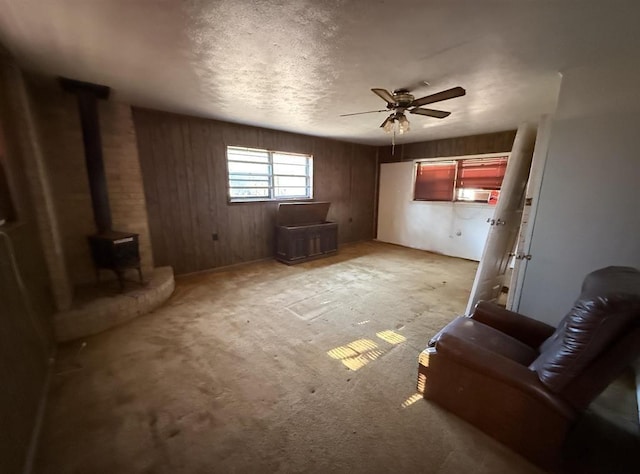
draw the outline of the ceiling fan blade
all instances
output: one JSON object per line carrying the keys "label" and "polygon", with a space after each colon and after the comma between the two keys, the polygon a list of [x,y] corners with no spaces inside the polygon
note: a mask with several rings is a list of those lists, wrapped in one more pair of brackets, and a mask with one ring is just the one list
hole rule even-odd
{"label": "ceiling fan blade", "polygon": [[422,115],[436,118],[441,119],[445,118],[451,114],[451,112],[444,111],[432,109],[415,108],[408,111],[411,112],[409,113]]}
{"label": "ceiling fan blade", "polygon": [[374,88],[370,90],[387,102],[387,103],[391,105],[395,104],[395,102],[393,96],[390,92],[385,89],[378,88]]}
{"label": "ceiling fan blade", "polygon": [[382,110],[377,110],[362,112],[345,114],[341,114],[340,117],[351,116],[365,114],[383,112],[388,112],[388,109],[380,109]]}
{"label": "ceiling fan blade", "polygon": [[380,128],[384,128],[387,123],[391,121],[392,121],[392,115],[390,115],[390,116],[386,118],[382,124],[381,123]]}
{"label": "ceiling fan blade", "polygon": [[462,96],[464,96],[466,93],[465,89],[461,87],[455,87],[450,89],[414,100],[411,104],[412,107],[419,107],[423,105],[450,99]]}

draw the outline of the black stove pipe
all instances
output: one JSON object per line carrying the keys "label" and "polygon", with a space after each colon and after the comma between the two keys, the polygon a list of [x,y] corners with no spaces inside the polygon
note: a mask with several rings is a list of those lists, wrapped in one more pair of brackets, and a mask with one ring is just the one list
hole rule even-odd
{"label": "black stove pipe", "polygon": [[61,78],[60,82],[63,89],[76,95],[80,117],[84,147],[86,165],[88,176],[94,219],[99,234],[112,230],[112,221],[108,195],[108,191],[103,159],[99,119],[98,108],[98,99],[107,99],[110,91],[109,87],[65,78]]}

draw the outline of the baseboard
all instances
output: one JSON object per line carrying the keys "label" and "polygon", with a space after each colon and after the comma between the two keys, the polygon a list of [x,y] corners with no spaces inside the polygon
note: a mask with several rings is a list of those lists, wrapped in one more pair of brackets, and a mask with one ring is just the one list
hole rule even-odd
{"label": "baseboard", "polygon": [[50,385],[55,363],[55,358],[53,355],[49,360],[43,388],[41,393],[33,429],[31,436],[27,453],[27,457],[24,465],[23,474],[32,474],[37,454],[39,442],[45,415]]}

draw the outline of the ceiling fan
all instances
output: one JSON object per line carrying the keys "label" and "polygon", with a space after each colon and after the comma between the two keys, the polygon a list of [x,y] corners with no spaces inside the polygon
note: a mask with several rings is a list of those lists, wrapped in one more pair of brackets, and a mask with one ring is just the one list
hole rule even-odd
{"label": "ceiling fan", "polygon": [[384,112],[393,111],[380,126],[386,131],[403,133],[409,131],[409,122],[405,115],[405,112],[442,119],[450,115],[450,112],[426,108],[421,107],[425,105],[458,97],[466,95],[465,89],[461,87],[455,87],[450,89],[436,93],[417,99],[412,95],[408,89],[396,89],[391,93],[385,89],[379,88],[373,88],[371,91],[388,103],[386,109],[346,114],[339,115],[342,117],[372,113]]}

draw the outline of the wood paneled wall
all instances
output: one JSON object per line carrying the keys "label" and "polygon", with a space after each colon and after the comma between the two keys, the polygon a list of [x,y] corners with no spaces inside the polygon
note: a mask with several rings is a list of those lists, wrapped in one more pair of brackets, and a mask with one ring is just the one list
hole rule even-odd
{"label": "wood paneled wall", "polygon": [[392,146],[381,147],[379,155],[381,163],[407,161],[417,159],[495,153],[511,151],[516,131],[509,131],[428,141],[397,145],[392,156]]}
{"label": "wood paneled wall", "polygon": [[[44,389],[44,383],[47,371],[47,361],[53,346],[50,327],[42,320],[52,315],[52,301],[49,294],[46,267],[39,245],[35,223],[21,223],[0,227],[0,282],[0,386],[0,473],[22,472],[35,423],[38,405]],[[22,283],[18,278],[18,273],[22,278]]]}
{"label": "wood paneled wall", "polygon": [[16,473],[23,472],[40,399],[43,393],[48,364],[48,358],[52,351],[53,341],[50,319],[53,309],[53,301],[49,287],[49,277],[41,246],[39,231],[35,216],[35,209],[28,192],[28,182],[24,164],[26,149],[24,143],[30,136],[22,102],[18,100],[22,77],[12,60],[4,54],[0,45],[0,136],[0,160],[6,165],[7,179],[16,208],[15,221],[0,227],[0,316],[0,473]]}
{"label": "wood paneled wall", "polygon": [[[134,117],[147,204],[155,265],[172,265],[176,274],[181,274],[270,257],[274,254],[274,228],[277,202],[227,203],[226,146],[233,145],[314,155],[314,200],[332,202],[328,219],[339,224],[339,243],[371,239],[373,235],[377,164],[375,147],[340,142],[332,140],[150,110],[134,108]],[[212,239],[215,232],[219,240]]]}

